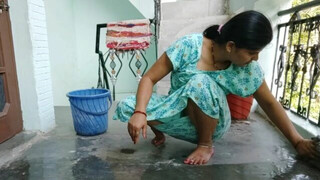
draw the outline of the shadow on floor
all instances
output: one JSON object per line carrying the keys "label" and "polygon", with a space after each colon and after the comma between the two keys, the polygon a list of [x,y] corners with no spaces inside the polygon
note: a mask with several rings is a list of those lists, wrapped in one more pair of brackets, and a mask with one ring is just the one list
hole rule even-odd
{"label": "shadow on floor", "polygon": [[[126,124],[111,119],[112,113],[109,114],[109,127],[107,132],[101,135],[89,137],[77,136],[74,131],[69,107],[55,107],[57,127],[52,131],[44,136],[42,141],[36,143],[18,159],[0,169],[0,179],[83,179],[146,179],[150,180],[157,179],[236,179],[320,179],[320,174],[318,169],[303,161],[296,160],[295,152],[287,141],[273,126],[256,114],[252,114],[250,120],[245,123],[233,123],[227,135],[215,143],[216,153],[207,165],[197,166],[183,165],[183,160],[192,151],[195,145],[168,137],[165,145],[156,148],[151,145],[150,141],[153,137],[149,128],[147,140],[141,139],[137,145],[133,145],[127,133]],[[110,112],[114,112],[114,105],[113,107]]]}

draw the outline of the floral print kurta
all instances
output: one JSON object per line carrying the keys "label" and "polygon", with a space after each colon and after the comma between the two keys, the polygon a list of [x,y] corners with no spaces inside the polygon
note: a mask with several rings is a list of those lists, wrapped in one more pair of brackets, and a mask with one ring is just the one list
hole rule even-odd
{"label": "floral print kurta", "polygon": [[[191,122],[188,116],[184,116],[182,112],[187,107],[188,98],[192,99],[204,113],[213,118],[218,120],[217,126],[212,138],[216,140],[222,137],[230,127],[231,119],[228,104],[225,96],[230,93],[245,97],[252,95],[260,86],[264,79],[264,74],[258,62],[254,61],[243,67],[232,64],[225,70],[211,71],[203,71],[197,69],[197,63],[200,59],[203,39],[203,34],[192,34],[183,37],[170,46],[165,52],[171,61],[173,66],[173,70],[171,74],[171,88],[168,95],[161,95],[153,94],[147,106],[147,120],[157,120],[163,123],[154,127],[171,136],[197,144],[197,132],[194,125]],[[135,96],[130,96],[119,102],[113,120],[119,119],[124,122],[128,121],[134,112],[136,101]]]}

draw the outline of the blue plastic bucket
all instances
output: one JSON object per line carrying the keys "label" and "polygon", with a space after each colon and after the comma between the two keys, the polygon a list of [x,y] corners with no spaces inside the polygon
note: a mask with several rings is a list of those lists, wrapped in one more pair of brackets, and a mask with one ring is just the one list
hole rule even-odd
{"label": "blue plastic bucket", "polygon": [[112,104],[111,95],[109,90],[103,89],[85,89],[83,90],[78,90],[69,92],[66,96],[70,98],[69,99],[71,106],[73,120],[74,128],[77,134],[80,135],[88,136],[100,134],[106,132],[108,125],[108,111]]}

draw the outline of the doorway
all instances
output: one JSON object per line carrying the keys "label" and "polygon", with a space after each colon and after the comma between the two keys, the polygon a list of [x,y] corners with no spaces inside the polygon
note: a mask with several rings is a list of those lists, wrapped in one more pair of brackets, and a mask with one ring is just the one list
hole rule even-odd
{"label": "doorway", "polygon": [[10,18],[9,15],[9,8],[7,0],[0,0],[0,143],[8,139],[18,133],[22,131],[23,126],[22,119],[22,115],[20,101],[19,93],[17,76],[15,60],[14,55],[13,43]]}

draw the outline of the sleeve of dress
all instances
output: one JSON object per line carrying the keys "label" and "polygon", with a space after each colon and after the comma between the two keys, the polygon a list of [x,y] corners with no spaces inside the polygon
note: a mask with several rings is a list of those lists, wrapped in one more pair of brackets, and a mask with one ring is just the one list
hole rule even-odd
{"label": "sleeve of dress", "polygon": [[188,49],[192,46],[192,42],[190,40],[187,36],[184,36],[176,41],[172,44],[170,45],[166,51],[166,53],[170,60],[173,66],[173,70],[175,71],[178,70],[183,67],[189,55],[188,54],[190,53]]}
{"label": "sleeve of dress", "polygon": [[254,94],[261,85],[264,80],[264,73],[262,68],[257,61],[254,61],[244,67],[236,67],[233,72],[233,76],[232,80],[228,83],[229,85],[228,89],[230,93],[241,96],[242,97],[246,97],[251,95]]}

